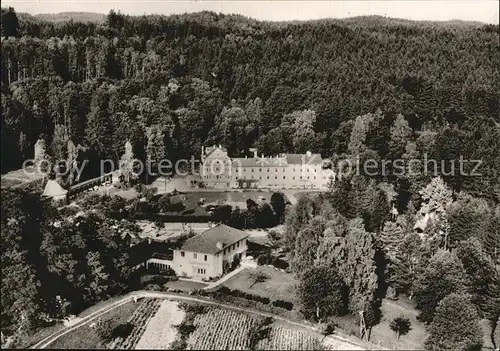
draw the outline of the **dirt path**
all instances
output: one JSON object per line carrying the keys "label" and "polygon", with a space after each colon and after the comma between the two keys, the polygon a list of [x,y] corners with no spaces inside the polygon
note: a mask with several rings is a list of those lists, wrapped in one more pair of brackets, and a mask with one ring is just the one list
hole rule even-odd
{"label": "dirt path", "polygon": [[[194,297],[177,295],[167,293],[148,291],[136,291],[125,296],[121,299],[107,306],[102,308],[83,318],[77,323],[69,327],[54,333],[43,339],[30,348],[41,349],[45,348],[55,341],[73,330],[77,329],[98,318],[108,312],[128,302],[135,297],[168,298],[173,300],[199,302],[205,304],[234,310],[240,312],[250,313],[266,317],[270,317],[298,327],[305,328],[315,331],[317,331],[316,327],[299,322],[295,322],[283,317],[270,313],[255,310],[248,308],[239,307],[219,302]],[[366,349],[366,346],[356,342],[355,340],[349,339],[339,335],[332,335],[324,338],[332,343],[339,342],[361,350]],[[375,345],[371,345],[370,349],[380,349]]]}

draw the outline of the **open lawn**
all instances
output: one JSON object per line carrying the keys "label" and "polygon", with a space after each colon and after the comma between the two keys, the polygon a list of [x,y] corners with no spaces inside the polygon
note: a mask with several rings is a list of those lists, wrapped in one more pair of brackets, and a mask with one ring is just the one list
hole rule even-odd
{"label": "open lawn", "polygon": [[[381,307],[382,315],[381,323],[373,327],[370,341],[376,344],[380,344],[384,347],[391,348],[411,350],[423,349],[423,344],[427,336],[424,324],[416,320],[419,312],[413,307],[412,302],[407,300],[404,296],[395,301],[385,300],[384,299]],[[405,317],[410,319],[412,328],[407,335],[402,335],[398,340],[396,333],[390,329],[389,325],[392,320],[398,317]]]}
{"label": "open lawn", "polygon": [[[192,191],[184,193],[170,196],[170,199],[173,204],[178,203],[182,203],[184,206],[179,209],[167,211],[165,214],[170,215],[201,216],[207,216],[209,215],[205,209],[205,205],[228,205],[245,209],[247,208],[246,200],[251,199],[258,203],[261,201],[260,197],[264,197],[263,201],[268,202],[273,192],[263,191],[251,191],[247,192],[239,191]],[[205,204],[201,205],[199,203],[203,199]]]}
{"label": "open lawn", "polygon": [[7,188],[18,185],[23,183],[23,181],[21,180],[2,177],[0,181],[1,187],[6,188]]}
{"label": "open lawn", "polygon": [[176,281],[171,281],[163,285],[166,287],[174,289],[180,289],[186,292],[188,292],[206,287],[209,284],[194,281],[186,280],[182,280],[180,279]]}
{"label": "open lawn", "polygon": [[[85,326],[75,329],[56,340],[48,346],[48,348],[59,349],[89,349],[104,348],[100,340],[96,333],[89,327],[89,322]],[[104,320],[111,320],[112,325],[113,327],[126,322],[131,315],[135,312],[139,305],[132,302],[128,302],[116,308],[105,314],[101,318]]]}
{"label": "open lawn", "polygon": [[179,289],[188,292],[199,289],[202,289],[209,284],[201,282],[185,279],[181,279],[174,281],[168,281],[169,279],[168,277],[162,274],[144,273],[146,274],[141,275],[140,279],[143,286],[150,284],[157,284],[164,287],[174,289]]}
{"label": "open lawn", "polygon": [[266,274],[269,278],[263,282],[252,285],[253,283],[248,276],[248,272],[254,271],[250,269],[245,269],[239,273],[227,280],[223,285],[233,289],[237,289],[249,293],[266,297],[272,300],[280,299],[285,301],[296,302],[295,289],[297,282],[292,273],[287,273],[271,266],[259,266],[254,270]]}

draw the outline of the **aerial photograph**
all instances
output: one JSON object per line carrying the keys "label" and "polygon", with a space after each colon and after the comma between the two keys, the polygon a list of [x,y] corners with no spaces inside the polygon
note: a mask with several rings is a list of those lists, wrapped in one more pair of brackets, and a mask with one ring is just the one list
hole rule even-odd
{"label": "aerial photograph", "polygon": [[3,0],[1,4],[1,197],[1,349],[286,350],[365,350],[500,351],[500,51],[499,0]]}

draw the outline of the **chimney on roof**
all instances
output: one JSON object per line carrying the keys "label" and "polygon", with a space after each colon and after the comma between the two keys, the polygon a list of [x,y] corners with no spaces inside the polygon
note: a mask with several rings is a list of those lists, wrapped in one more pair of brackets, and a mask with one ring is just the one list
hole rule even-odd
{"label": "chimney on roof", "polygon": [[309,158],[311,156],[311,152],[309,151],[307,151],[306,154]]}
{"label": "chimney on roof", "polygon": [[204,156],[204,149],[205,149],[203,145],[201,148],[201,156]]}
{"label": "chimney on roof", "polygon": [[222,149],[222,147],[220,143],[219,145],[219,149]]}
{"label": "chimney on roof", "polygon": [[249,151],[253,153],[253,157],[256,158],[258,157],[257,151],[258,152],[257,148],[250,148]]}
{"label": "chimney on roof", "polygon": [[224,243],[220,242],[218,242],[216,243],[216,247],[218,250],[222,250],[224,247]]}

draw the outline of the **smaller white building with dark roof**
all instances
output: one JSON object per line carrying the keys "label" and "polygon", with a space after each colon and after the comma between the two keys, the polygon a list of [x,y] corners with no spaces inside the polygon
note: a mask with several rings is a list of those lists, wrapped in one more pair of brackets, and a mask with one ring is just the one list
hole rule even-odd
{"label": "smaller white building with dark roof", "polygon": [[250,233],[222,224],[220,224],[204,232],[186,240],[179,250],[174,250],[173,261],[173,268],[179,276],[197,277],[206,279],[221,276],[224,272],[224,266],[232,264],[235,259],[240,260],[246,257],[247,245],[247,239]]}
{"label": "smaller white building with dark roof", "polygon": [[186,240],[179,249],[173,250],[173,254],[171,258],[157,257],[153,256],[146,261],[146,268],[153,267],[161,271],[174,270],[177,275],[183,277],[189,277],[197,279],[208,279],[222,276],[225,272],[225,267],[231,267],[235,260],[240,261],[246,257],[247,245],[247,239],[250,234],[246,232],[223,224],[220,224]]}
{"label": "smaller white building with dark roof", "polygon": [[55,180],[48,180],[43,193],[42,196],[44,197],[51,198],[54,200],[66,200],[67,190],[63,189],[59,183]]}

